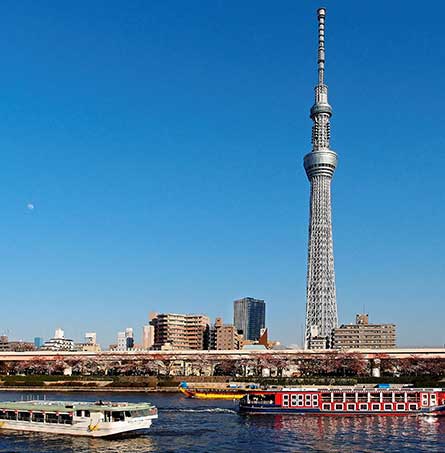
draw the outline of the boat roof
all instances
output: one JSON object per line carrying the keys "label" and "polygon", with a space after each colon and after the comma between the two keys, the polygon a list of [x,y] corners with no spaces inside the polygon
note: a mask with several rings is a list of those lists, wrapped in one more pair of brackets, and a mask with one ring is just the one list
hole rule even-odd
{"label": "boat roof", "polygon": [[419,388],[403,385],[393,384],[389,387],[377,387],[374,385],[362,385],[358,384],[353,386],[311,386],[289,387],[270,388],[255,390],[250,390],[249,393],[259,393],[266,392],[270,393],[297,392],[375,392],[433,392],[444,391],[444,388]]}
{"label": "boat roof", "polygon": [[72,412],[78,410],[88,410],[91,412],[111,411],[134,410],[146,410],[154,407],[151,403],[145,402],[136,403],[101,401],[97,402],[57,401],[35,400],[33,401],[0,402],[0,410],[8,410],[54,412]]}

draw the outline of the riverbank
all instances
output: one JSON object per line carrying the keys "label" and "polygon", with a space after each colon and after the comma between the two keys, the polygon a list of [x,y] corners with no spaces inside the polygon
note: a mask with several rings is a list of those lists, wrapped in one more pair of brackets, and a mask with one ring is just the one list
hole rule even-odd
{"label": "riverbank", "polygon": [[9,387],[0,386],[0,392],[36,392],[45,393],[54,392],[61,393],[59,392],[68,393],[179,393],[178,387],[163,387],[159,388],[145,387],[90,387],[92,386],[84,387],[78,387],[56,386],[46,387],[38,386],[40,387],[23,386],[17,387],[7,386]]}

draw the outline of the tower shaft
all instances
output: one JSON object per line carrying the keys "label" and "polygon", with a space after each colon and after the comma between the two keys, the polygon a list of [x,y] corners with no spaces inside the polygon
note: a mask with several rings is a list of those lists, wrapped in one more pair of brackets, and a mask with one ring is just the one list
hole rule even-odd
{"label": "tower shaft", "polygon": [[328,346],[332,331],[338,325],[335,280],[332,229],[331,202],[331,182],[337,163],[337,154],[330,149],[330,118],[332,114],[332,109],[328,102],[328,87],[324,84],[325,64],[325,56],[324,39],[326,10],[322,8],[318,10],[318,83],[315,89],[315,102],[311,109],[310,116],[313,122],[312,133],[312,151],[305,156],[304,165],[311,187],[308,256],[305,340],[305,348],[311,348]]}

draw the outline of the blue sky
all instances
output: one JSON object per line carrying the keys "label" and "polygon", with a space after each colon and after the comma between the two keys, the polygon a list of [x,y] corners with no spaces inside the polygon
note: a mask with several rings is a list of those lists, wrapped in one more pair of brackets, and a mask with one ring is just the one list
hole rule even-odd
{"label": "blue sky", "polygon": [[445,274],[444,217],[444,88],[445,55],[442,2],[415,3],[399,2],[228,1],[164,1],[6,2],[0,3],[0,202],[2,209],[0,228],[0,330],[20,339],[51,336],[55,327],[62,326],[68,336],[80,339],[85,331],[95,330],[103,346],[113,341],[117,331],[132,325],[138,337],[149,311],[194,312],[232,319],[232,300],[246,295],[267,300],[267,321],[272,337],[288,344],[301,342],[301,328],[304,323],[309,187],[301,161],[310,148],[311,123],[308,116],[316,80],[316,7],[327,6],[327,81],[333,108],[332,145],[341,159],[333,181],[333,218],[339,316],[341,323],[352,322],[356,312],[367,311],[372,321],[397,323],[399,345],[443,345]]}

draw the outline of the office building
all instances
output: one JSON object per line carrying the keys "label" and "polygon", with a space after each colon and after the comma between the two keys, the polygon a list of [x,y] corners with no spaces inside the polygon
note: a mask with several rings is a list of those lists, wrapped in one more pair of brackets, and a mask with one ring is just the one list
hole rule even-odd
{"label": "office building", "polygon": [[358,314],[356,317],[356,324],[342,325],[333,331],[332,347],[336,349],[390,349],[396,347],[396,328],[395,324],[369,324],[368,314]]}
{"label": "office building", "polygon": [[265,301],[248,297],[237,300],[234,301],[234,325],[238,333],[241,332],[245,340],[259,341],[261,329],[265,328]]}

